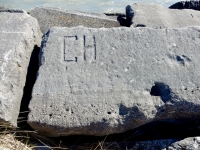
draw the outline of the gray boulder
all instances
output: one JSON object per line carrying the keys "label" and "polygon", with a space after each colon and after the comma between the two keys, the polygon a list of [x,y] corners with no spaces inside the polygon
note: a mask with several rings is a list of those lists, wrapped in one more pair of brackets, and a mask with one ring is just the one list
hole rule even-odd
{"label": "gray boulder", "polygon": [[35,45],[40,45],[41,41],[41,34],[37,20],[26,13],[27,12],[20,11],[7,10],[0,12],[0,53],[1,51],[0,60],[0,118],[1,122],[6,122],[10,123],[15,126],[17,125],[17,120],[19,113],[21,101],[23,93],[23,90],[25,83],[27,71],[31,54]]}
{"label": "gray boulder", "polygon": [[124,132],[135,128],[146,123],[154,121],[183,122],[187,122],[189,118],[194,120],[200,118],[200,103],[199,99],[200,95],[199,89],[200,85],[199,46],[200,40],[199,35],[200,27],[174,29],[128,28],[95,29],[82,27],[66,28],[53,27],[43,38],[42,47],[40,53],[40,66],[36,83],[33,89],[31,101],[29,105],[30,112],[28,118],[28,123],[41,134],[54,137],[58,136],[75,135],[95,135],[97,136]]}
{"label": "gray boulder", "polygon": [[189,1],[181,1],[174,4],[169,7],[171,9],[189,9],[200,10],[200,1],[198,0],[191,0]]}
{"label": "gray boulder", "polygon": [[169,9],[159,5],[154,5],[138,4],[134,4],[126,7],[126,16],[128,21],[130,25],[130,27],[149,27],[158,29],[161,28],[166,28],[168,27],[173,28],[177,28],[191,26],[199,26],[200,24],[200,12],[198,11],[186,9],[183,10]]}
{"label": "gray boulder", "polygon": [[0,9],[4,9],[4,7],[0,5]]}
{"label": "gray boulder", "polygon": [[168,149],[173,150],[178,150],[182,149],[189,150],[199,150],[200,148],[200,137],[190,137],[179,141],[177,141],[171,144],[168,148]]}
{"label": "gray boulder", "polygon": [[148,141],[141,141],[133,142],[132,144],[133,146],[128,150],[134,150],[138,149],[145,150],[199,150],[200,148],[200,137],[190,137],[182,140],[174,139],[152,140]]}
{"label": "gray boulder", "polygon": [[105,14],[90,13],[80,12],[79,11],[63,10],[58,8],[42,7],[35,7],[30,13],[30,15],[36,18],[39,22],[41,29],[42,32],[45,33],[52,27],[54,26],[61,27],[74,27],[82,25],[82,26],[94,28],[102,28],[119,27],[120,25],[121,24],[117,21],[117,17],[115,17],[115,19],[105,15]]}

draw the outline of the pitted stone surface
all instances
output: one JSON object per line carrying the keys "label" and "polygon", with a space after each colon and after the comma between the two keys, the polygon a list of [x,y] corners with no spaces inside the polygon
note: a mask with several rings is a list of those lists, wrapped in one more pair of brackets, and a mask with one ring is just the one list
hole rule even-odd
{"label": "pitted stone surface", "polygon": [[129,23],[131,27],[135,28],[136,27],[147,27],[159,29],[160,28],[168,28],[166,27],[175,28],[191,26],[199,26],[200,24],[200,11],[191,10],[187,9],[181,10],[173,9],[169,9],[159,5],[136,4],[135,4],[134,4],[126,7],[126,16]]}
{"label": "pitted stone surface", "polygon": [[97,136],[123,132],[152,121],[166,121],[175,122],[179,119],[186,121],[191,118],[195,119],[200,117],[200,91],[200,68],[199,64],[200,34],[200,28],[196,27],[177,29],[126,28],[96,29],[82,27],[66,28],[53,27],[43,38],[42,47],[40,53],[40,66],[36,83],[33,88],[32,99],[29,106],[30,111],[29,115],[28,122],[35,130],[47,136],[60,136],[84,134],[85,135],[97,135]]}
{"label": "pitted stone surface", "polygon": [[34,45],[40,45],[41,39],[41,32],[37,20],[26,13],[22,11],[22,12],[18,13],[12,12],[0,12],[0,53],[1,51],[0,60],[0,119],[1,121],[10,123],[15,126],[17,125],[17,118],[19,114],[19,111],[25,83],[27,71],[31,54],[34,47]]}
{"label": "pitted stone surface", "polygon": [[103,28],[120,27],[120,23],[117,21],[117,17],[115,17],[115,19],[105,15],[105,14],[92,13],[88,13],[84,12],[67,10],[68,11],[59,8],[41,7],[35,7],[30,13],[30,15],[36,18],[39,22],[41,29],[41,31],[45,34],[50,28],[54,26],[59,27],[74,27],[82,25],[82,26],[94,28]]}

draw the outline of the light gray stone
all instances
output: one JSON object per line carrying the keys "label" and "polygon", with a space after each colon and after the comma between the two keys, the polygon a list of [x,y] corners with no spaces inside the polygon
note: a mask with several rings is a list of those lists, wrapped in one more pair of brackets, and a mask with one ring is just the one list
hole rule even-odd
{"label": "light gray stone", "polygon": [[200,103],[199,99],[200,95],[200,68],[199,64],[200,34],[200,28],[196,27],[176,29],[127,28],[95,29],[82,27],[66,28],[53,27],[45,36],[42,43],[42,48],[40,52],[40,66],[36,83],[33,88],[32,97],[29,107],[30,111],[28,119],[28,123],[38,132],[47,136],[59,136],[85,134],[86,135],[104,135],[124,132],[149,122],[154,121],[163,121],[176,122],[181,119],[187,123],[187,119],[200,119]]}
{"label": "light gray stone", "polygon": [[200,11],[191,10],[187,9],[181,10],[173,9],[169,9],[159,5],[136,4],[135,4],[134,4],[126,7],[126,16],[129,23],[131,27],[142,27],[161,28],[168,28],[166,27],[175,28],[191,26],[199,26],[200,24]]}
{"label": "light gray stone", "polygon": [[89,13],[77,11],[65,10],[59,8],[41,7],[35,7],[30,13],[30,15],[36,18],[39,22],[41,29],[42,32],[45,33],[52,27],[54,26],[61,27],[74,27],[82,25],[86,27],[97,28],[102,28],[119,27],[120,25],[121,24],[117,21],[117,17],[115,17],[115,19],[109,17],[104,14],[93,13]]}
{"label": "light gray stone", "polygon": [[141,141],[133,142],[133,144],[134,146],[128,150],[142,149],[140,150],[199,150],[200,148],[200,137],[190,137],[182,140],[174,139],[167,139],[159,140]]}
{"label": "light gray stone", "polygon": [[17,119],[19,112],[21,101],[23,93],[23,89],[25,84],[26,76],[31,54],[35,45],[40,45],[41,41],[41,36],[42,34],[39,27],[37,20],[29,15],[25,12],[21,12],[19,11],[10,13],[12,12],[5,11],[7,12],[0,12],[0,53],[1,51],[0,60],[0,119],[1,121],[10,123],[15,126],[17,125]]}
{"label": "light gray stone", "polygon": [[182,149],[191,150],[199,150],[200,148],[200,137],[191,137],[175,142],[168,147],[169,150],[178,150]]}
{"label": "light gray stone", "polygon": [[4,9],[4,7],[0,5],[0,9]]}

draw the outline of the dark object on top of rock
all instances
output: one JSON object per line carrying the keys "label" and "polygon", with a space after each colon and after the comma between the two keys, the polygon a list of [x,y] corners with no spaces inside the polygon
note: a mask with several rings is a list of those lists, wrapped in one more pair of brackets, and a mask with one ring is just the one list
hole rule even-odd
{"label": "dark object on top of rock", "polygon": [[7,9],[2,6],[0,6],[0,12],[14,13],[24,13],[24,11],[22,10],[11,9]]}
{"label": "dark object on top of rock", "polygon": [[189,1],[181,1],[174,4],[169,7],[171,9],[189,9],[200,10],[200,0],[193,0]]}
{"label": "dark object on top of rock", "polygon": [[130,26],[126,19],[126,15],[122,13],[103,13],[111,19],[116,19],[120,24],[122,26],[130,27]]}

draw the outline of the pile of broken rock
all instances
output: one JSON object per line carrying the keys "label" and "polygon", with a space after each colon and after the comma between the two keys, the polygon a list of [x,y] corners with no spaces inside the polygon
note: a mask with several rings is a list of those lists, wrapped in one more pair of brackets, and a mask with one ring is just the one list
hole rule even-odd
{"label": "pile of broken rock", "polygon": [[[1,122],[7,122],[16,127],[20,112],[29,110],[27,121],[30,126],[39,133],[48,137],[57,137],[73,135],[80,135],[101,136],[122,133],[137,129],[138,135],[145,134],[147,141],[135,142],[132,148],[146,149],[150,146],[153,147],[177,149],[183,148],[190,149],[200,149],[200,143],[200,102],[200,68],[199,64],[200,48],[200,12],[193,10],[182,10],[170,9],[157,5],[132,4],[126,7],[126,14],[110,15],[69,11],[56,8],[38,7],[32,10],[29,14],[22,10],[0,9],[0,49],[1,53],[0,68],[0,114]],[[161,140],[162,136],[158,136],[156,141],[148,141],[148,134],[154,133],[148,124],[164,124],[164,128],[157,133],[162,134],[168,128],[177,126],[183,129],[186,133],[181,135],[188,138],[182,140],[176,139],[172,136],[167,140]]]}

